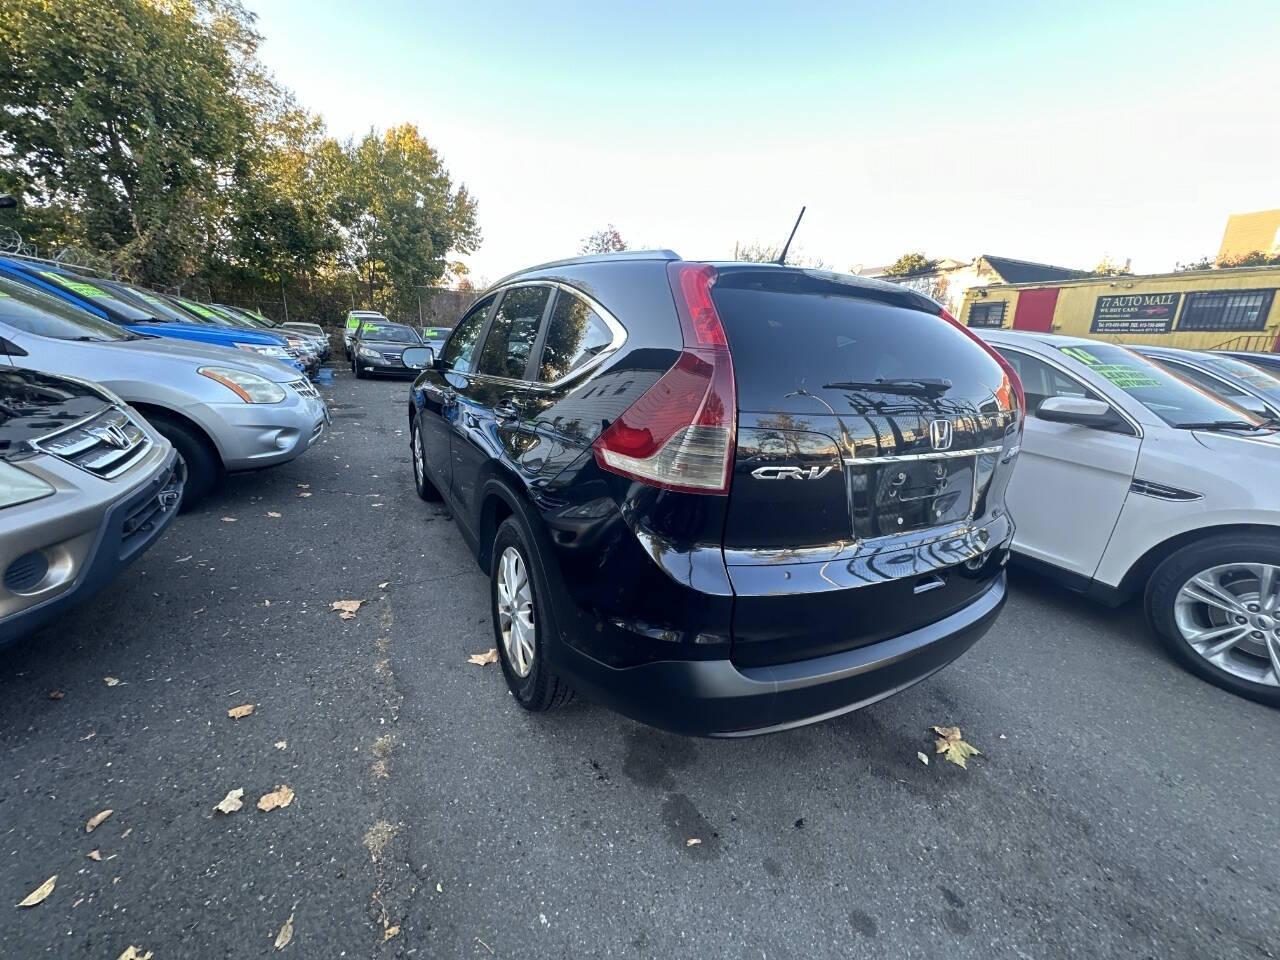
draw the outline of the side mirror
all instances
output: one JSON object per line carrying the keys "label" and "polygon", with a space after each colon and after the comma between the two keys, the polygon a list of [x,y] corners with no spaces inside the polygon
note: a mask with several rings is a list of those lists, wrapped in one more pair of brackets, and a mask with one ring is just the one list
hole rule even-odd
{"label": "side mirror", "polygon": [[0,355],[20,357],[27,356],[28,352],[16,344],[0,336]]}
{"label": "side mirror", "polygon": [[1083,398],[1059,396],[1046,398],[1035,411],[1035,416],[1042,420],[1105,430],[1122,426],[1125,422],[1118,412],[1104,401]]}
{"label": "side mirror", "polygon": [[403,351],[402,360],[406,366],[416,369],[424,369],[434,366],[435,360],[435,350],[427,345],[422,347],[410,347]]}

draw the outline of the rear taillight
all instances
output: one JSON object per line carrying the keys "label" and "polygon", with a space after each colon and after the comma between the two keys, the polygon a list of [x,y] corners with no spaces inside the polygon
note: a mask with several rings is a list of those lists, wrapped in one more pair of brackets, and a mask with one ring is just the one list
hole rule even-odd
{"label": "rear taillight", "polygon": [[1024,389],[1019,376],[1012,366],[1002,355],[966,326],[962,324],[945,309],[940,314],[942,318],[952,324],[989,354],[999,365],[1005,374],[1017,403],[1019,430],[1026,413],[1026,406]]}
{"label": "rear taillight", "polygon": [[736,399],[732,361],[725,332],[710,293],[717,274],[713,266],[676,261],[668,265],[668,276],[681,326],[684,346],[676,364],[605,429],[593,444],[596,460],[604,469],[665,489],[718,494],[728,493],[735,444]]}

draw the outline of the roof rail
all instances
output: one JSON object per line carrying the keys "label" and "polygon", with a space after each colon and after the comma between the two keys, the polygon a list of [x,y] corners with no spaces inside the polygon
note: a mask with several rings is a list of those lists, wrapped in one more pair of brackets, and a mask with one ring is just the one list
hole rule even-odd
{"label": "roof rail", "polygon": [[516,277],[536,271],[558,267],[600,262],[642,260],[658,260],[667,261],[683,259],[675,251],[663,248],[658,249],[636,250],[584,255],[547,262],[527,267],[510,273],[491,284],[485,289],[492,289]]}

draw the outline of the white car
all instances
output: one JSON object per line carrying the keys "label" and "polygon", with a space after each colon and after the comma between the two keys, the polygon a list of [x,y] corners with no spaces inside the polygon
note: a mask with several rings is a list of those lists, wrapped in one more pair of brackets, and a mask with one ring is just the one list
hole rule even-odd
{"label": "white car", "polygon": [[1022,378],[1028,413],[1022,447],[1006,499],[1017,529],[1012,547],[1016,557],[1097,600],[1117,604],[1144,590],[1147,619],[1173,655],[1193,672],[1227,690],[1280,707],[1280,482],[1280,433],[1265,420],[1204,391],[1124,347],[1079,338],[1003,331],[976,331],[1008,360]]}

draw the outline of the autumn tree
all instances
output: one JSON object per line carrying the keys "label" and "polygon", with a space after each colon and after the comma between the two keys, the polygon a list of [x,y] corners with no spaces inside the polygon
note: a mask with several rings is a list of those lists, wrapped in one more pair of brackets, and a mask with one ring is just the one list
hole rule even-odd
{"label": "autumn tree", "polygon": [[1112,276],[1127,275],[1131,274],[1130,264],[1128,260],[1122,263],[1114,259],[1109,254],[1104,256],[1093,270],[1092,273],[1097,276]]}
{"label": "autumn tree", "polygon": [[885,269],[885,274],[892,276],[903,276],[911,274],[927,272],[934,269],[937,265],[937,260],[928,258],[921,252],[910,252],[902,255]]}
{"label": "autumn tree", "polygon": [[628,250],[628,245],[614,225],[610,223],[604,228],[599,230],[584,238],[580,246],[579,253],[583,255],[622,252]]}

